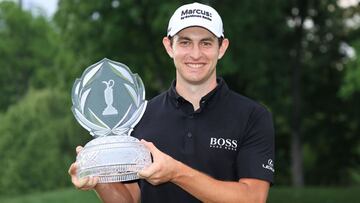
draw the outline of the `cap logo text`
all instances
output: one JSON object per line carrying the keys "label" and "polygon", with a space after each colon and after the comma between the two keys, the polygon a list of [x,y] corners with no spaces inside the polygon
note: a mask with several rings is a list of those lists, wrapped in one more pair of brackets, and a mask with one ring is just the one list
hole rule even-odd
{"label": "cap logo text", "polygon": [[186,19],[184,18],[194,17],[198,17],[206,19],[210,21],[212,21],[212,13],[204,10],[198,9],[187,9],[182,11],[181,12],[181,20]]}

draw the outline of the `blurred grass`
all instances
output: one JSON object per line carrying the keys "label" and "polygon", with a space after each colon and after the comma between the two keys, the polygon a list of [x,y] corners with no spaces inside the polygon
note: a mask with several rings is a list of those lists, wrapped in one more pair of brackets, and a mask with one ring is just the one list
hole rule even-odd
{"label": "blurred grass", "polygon": [[74,203],[72,202],[81,203],[98,203],[102,202],[96,197],[98,196],[94,193],[96,192],[88,191],[84,191],[78,190],[74,188],[69,188],[65,189],[62,189],[54,191],[39,193],[30,194],[21,196],[13,197],[0,197],[0,202],[3,203]]}
{"label": "blurred grass", "polygon": [[[270,191],[268,201],[268,203],[358,203],[360,198],[360,187],[337,188],[317,187],[309,187],[300,189],[285,187],[273,187]],[[100,203],[95,193],[90,191],[80,191],[73,188],[68,188],[54,191],[41,193],[37,193],[26,195],[14,197],[0,197],[0,202],[3,203],[61,203],[67,202],[72,203],[72,202],[81,203]]]}
{"label": "blurred grass", "polygon": [[268,203],[359,203],[360,197],[360,187],[310,187],[301,188],[281,187],[274,187],[270,189],[268,200]]}

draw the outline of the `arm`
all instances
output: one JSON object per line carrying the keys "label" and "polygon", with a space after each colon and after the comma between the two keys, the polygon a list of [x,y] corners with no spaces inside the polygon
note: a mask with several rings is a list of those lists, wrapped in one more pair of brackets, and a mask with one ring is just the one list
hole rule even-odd
{"label": "arm", "polygon": [[152,154],[155,162],[149,167],[138,174],[153,185],[157,185],[168,181],[172,182],[188,192],[203,202],[235,202],[239,203],[244,202],[266,202],[269,186],[268,182],[256,179],[244,178],[239,180],[238,182],[234,181],[220,181],[206,175],[174,159],[160,151],[151,143],[143,141],[143,142],[148,148]]}
{"label": "arm", "polygon": [[254,179],[247,178],[241,179],[237,182],[225,181],[220,181],[210,177],[185,165],[179,162],[178,171],[172,182],[179,186],[197,198],[204,202],[224,202],[228,203],[233,202],[239,203],[243,202],[250,203],[261,203],[266,202],[268,192],[269,188],[269,183],[265,181]]}
{"label": "arm", "polygon": [[95,186],[95,190],[100,199],[105,203],[135,203],[140,202],[140,191],[139,187],[137,183],[129,183],[125,184],[121,183],[109,183],[105,184],[98,184]]}
{"label": "arm", "polygon": [[[119,203],[123,202],[124,203],[132,203],[140,202],[140,191],[139,187],[137,183],[125,183],[127,184],[120,183],[116,183],[98,184],[99,178],[97,177],[88,177],[80,179],[76,177],[77,166],[76,162],[72,164],[69,169],[68,172],[71,177],[72,182],[77,189],[84,190],[92,190],[94,189],[101,200],[106,203],[112,203],[114,202]],[[78,154],[83,148],[79,146],[75,149]]]}

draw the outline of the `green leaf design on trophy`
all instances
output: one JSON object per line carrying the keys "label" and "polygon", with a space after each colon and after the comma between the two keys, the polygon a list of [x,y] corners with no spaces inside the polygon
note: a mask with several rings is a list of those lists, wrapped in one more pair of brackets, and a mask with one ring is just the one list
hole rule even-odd
{"label": "green leaf design on trophy", "polygon": [[73,105],[72,110],[77,121],[95,138],[85,145],[84,149],[78,154],[77,159],[79,166],[78,177],[95,176],[100,176],[100,183],[127,181],[139,178],[137,174],[138,171],[151,164],[151,157],[149,151],[135,138],[130,136],[131,131],[140,120],[146,108],[147,102],[145,99],[145,89],[142,80],[137,74],[133,74],[127,66],[121,63],[104,58],[104,59],[88,67],[84,72],[80,78],[75,81],[72,91],[72,101]]}

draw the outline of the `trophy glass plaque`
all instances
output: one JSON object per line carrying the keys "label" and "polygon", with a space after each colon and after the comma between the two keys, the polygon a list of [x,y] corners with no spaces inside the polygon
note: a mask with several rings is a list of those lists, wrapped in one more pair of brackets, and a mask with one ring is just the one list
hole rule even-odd
{"label": "trophy glass plaque", "polygon": [[95,138],[86,144],[83,149],[79,153],[76,159],[78,166],[77,176],[81,178],[89,176],[95,176],[99,177],[99,183],[119,182],[133,180],[139,178],[137,172],[151,164],[151,156],[149,151],[135,138],[130,136],[134,126],[139,122],[146,108],[147,102],[145,99],[145,89],[142,80],[137,74],[133,74],[126,65],[105,58],[87,68],[83,73],[81,78],[76,80],[73,86],[72,93],[72,111],[77,121]]}

